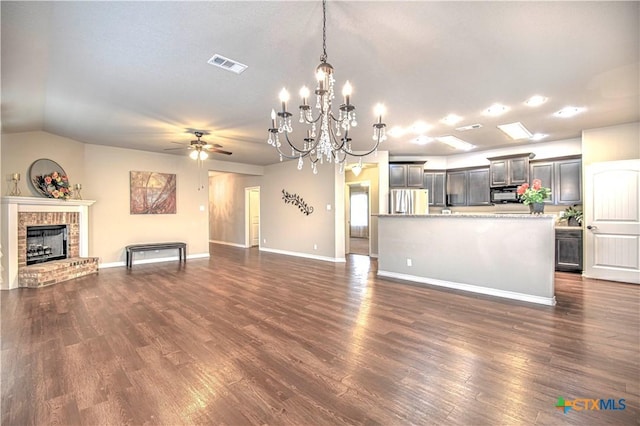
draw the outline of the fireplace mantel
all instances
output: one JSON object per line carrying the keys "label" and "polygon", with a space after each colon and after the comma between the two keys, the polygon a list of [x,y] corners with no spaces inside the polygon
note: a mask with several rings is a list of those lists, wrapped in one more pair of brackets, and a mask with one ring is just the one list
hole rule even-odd
{"label": "fireplace mantel", "polygon": [[26,197],[4,196],[1,200],[1,228],[2,272],[0,284],[0,290],[18,288],[18,213],[23,212],[77,212],[79,216],[79,253],[81,257],[88,257],[88,233],[89,207],[96,202],[92,200],[61,200],[39,197]]}

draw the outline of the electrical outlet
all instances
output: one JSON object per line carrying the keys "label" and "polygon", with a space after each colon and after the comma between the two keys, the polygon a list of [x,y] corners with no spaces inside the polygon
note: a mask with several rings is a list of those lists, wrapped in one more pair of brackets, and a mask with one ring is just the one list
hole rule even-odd
{"label": "electrical outlet", "polygon": [[263,244],[266,244],[267,242],[266,238],[263,239]]}
{"label": "electrical outlet", "polygon": [[407,266],[411,267],[412,265],[412,259],[408,258],[407,257],[406,263],[407,261]]}
{"label": "electrical outlet", "polygon": [[314,244],[313,248],[315,249],[313,250],[317,250],[318,248],[317,244]]}

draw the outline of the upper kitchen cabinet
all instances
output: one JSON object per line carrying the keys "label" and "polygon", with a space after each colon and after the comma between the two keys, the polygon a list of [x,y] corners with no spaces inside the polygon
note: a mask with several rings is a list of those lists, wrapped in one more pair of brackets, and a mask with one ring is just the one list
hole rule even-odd
{"label": "upper kitchen cabinet", "polygon": [[467,193],[467,205],[471,206],[484,205],[490,205],[490,187],[489,183],[490,179],[490,172],[487,168],[468,170]]}
{"label": "upper kitchen cabinet", "polygon": [[449,171],[446,176],[447,200],[447,205],[452,206],[465,206],[467,194],[466,192],[467,182],[467,171]]}
{"label": "upper kitchen cabinet", "polygon": [[447,171],[446,182],[448,205],[453,206],[471,206],[490,205],[489,169],[485,167],[472,169]]}
{"label": "upper kitchen cabinet", "polygon": [[521,154],[498,157],[488,158],[490,162],[490,186],[494,187],[511,186],[520,185],[529,181],[529,160],[535,156],[531,153]]}
{"label": "upper kitchen cabinet", "polygon": [[391,163],[389,166],[389,187],[394,188],[423,188],[424,182],[424,163],[414,164],[409,164]]}
{"label": "upper kitchen cabinet", "polygon": [[446,171],[424,171],[424,188],[428,190],[429,205],[436,206],[445,206],[446,198],[446,188],[445,184],[446,180]]}
{"label": "upper kitchen cabinet", "polygon": [[551,188],[551,194],[546,202],[550,204],[561,205],[582,204],[581,167],[582,162],[580,157],[574,157],[570,158],[555,159],[531,163],[530,168],[531,179],[541,179],[542,186]]}

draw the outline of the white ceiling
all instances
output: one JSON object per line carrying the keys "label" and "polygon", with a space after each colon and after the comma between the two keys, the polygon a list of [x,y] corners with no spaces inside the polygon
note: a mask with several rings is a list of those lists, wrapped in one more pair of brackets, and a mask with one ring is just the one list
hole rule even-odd
{"label": "white ceiling", "polygon": [[[279,106],[277,94],[284,85],[292,94],[292,106],[298,105],[297,92],[303,84],[311,87],[321,51],[321,1],[285,2],[266,1],[168,2],[1,2],[2,133],[42,130],[84,142],[161,152],[194,138],[187,133],[196,129],[209,133],[202,139],[221,144],[234,155],[213,157],[219,160],[264,165],[279,161],[277,155],[266,142],[270,110]],[[483,150],[517,144],[500,132],[495,125],[520,121],[532,131],[548,134],[547,141],[579,137],[582,130],[631,122],[639,119],[640,2],[400,2],[328,1],[327,59],[335,68],[338,88],[348,79],[355,89],[351,100],[358,108],[359,127],[354,133],[354,149],[366,149],[371,142],[374,104],[382,101],[389,110],[384,119],[388,126],[408,126],[419,119],[432,125],[429,136],[454,134]],[[383,142],[392,155],[449,155],[457,152],[438,142],[416,146],[409,136]],[[241,76],[206,64],[215,52],[250,66]],[[437,121],[452,112],[465,118],[457,127],[480,122],[483,128],[460,133]],[[512,107],[500,118],[484,117],[481,112],[496,101]],[[581,115],[568,119],[555,118],[552,113],[567,105],[587,108]],[[538,109],[525,106],[522,102],[535,93],[547,96],[549,101]]]}

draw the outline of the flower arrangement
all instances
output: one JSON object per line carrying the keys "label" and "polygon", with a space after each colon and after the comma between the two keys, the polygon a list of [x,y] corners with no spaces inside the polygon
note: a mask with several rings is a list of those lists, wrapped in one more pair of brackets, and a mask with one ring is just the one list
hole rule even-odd
{"label": "flower arrangement", "polygon": [[36,188],[44,195],[50,198],[63,199],[69,199],[72,195],[67,175],[61,175],[56,171],[52,172],[52,173],[40,176],[36,176],[33,178],[33,182]]}
{"label": "flower arrangement", "polygon": [[535,203],[542,203],[548,198],[551,193],[550,188],[542,187],[541,179],[534,179],[531,186],[527,183],[523,184],[517,188],[517,193],[519,197],[523,204],[527,205]]}

